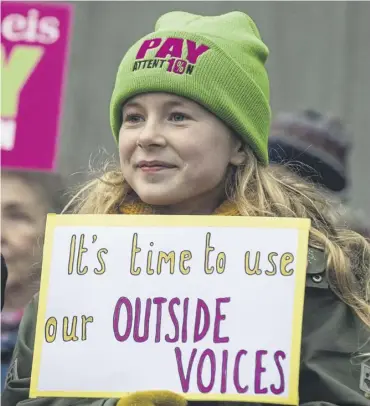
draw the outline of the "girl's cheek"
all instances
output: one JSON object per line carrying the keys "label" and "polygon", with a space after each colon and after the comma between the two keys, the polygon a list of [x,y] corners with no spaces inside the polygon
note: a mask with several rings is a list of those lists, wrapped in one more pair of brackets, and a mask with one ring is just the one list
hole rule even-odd
{"label": "girl's cheek", "polygon": [[129,155],[131,155],[134,151],[136,147],[136,143],[135,138],[131,136],[127,136],[126,134],[122,134],[122,138],[120,138],[119,145],[119,147],[120,155],[126,157]]}

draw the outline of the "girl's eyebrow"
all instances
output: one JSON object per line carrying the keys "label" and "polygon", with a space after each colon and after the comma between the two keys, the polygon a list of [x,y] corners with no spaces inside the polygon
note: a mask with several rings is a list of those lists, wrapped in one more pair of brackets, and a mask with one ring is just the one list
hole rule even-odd
{"label": "girl's eyebrow", "polygon": [[165,108],[166,107],[186,107],[186,104],[184,102],[176,100],[171,100],[164,103]]}
{"label": "girl's eyebrow", "polygon": [[132,101],[133,102],[127,102],[123,107],[123,112],[126,109],[131,107],[132,108],[142,108],[142,105],[140,103]]}

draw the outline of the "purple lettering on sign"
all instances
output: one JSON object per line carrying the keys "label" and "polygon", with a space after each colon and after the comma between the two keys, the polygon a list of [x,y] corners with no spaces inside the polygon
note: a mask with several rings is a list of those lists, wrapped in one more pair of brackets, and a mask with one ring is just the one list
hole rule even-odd
{"label": "purple lettering on sign", "polygon": [[272,393],[276,395],[283,393],[285,389],[285,382],[284,371],[282,367],[280,359],[285,360],[286,356],[285,352],[281,351],[277,351],[274,355],[274,359],[278,370],[279,371],[280,381],[280,386],[278,387],[274,386],[276,385],[271,385],[270,388]]}
{"label": "purple lettering on sign", "polygon": [[195,357],[197,353],[197,349],[193,349],[190,358],[187,370],[185,375],[183,366],[181,349],[178,347],[175,348],[175,353],[177,364],[180,381],[183,393],[188,393],[189,389],[191,373]]}
{"label": "purple lettering on sign", "polygon": [[[121,297],[117,302],[114,312],[113,319],[113,329],[116,340],[122,342],[127,340],[130,335],[132,326],[132,312],[133,314],[132,306],[130,300],[126,297]],[[121,335],[119,331],[119,326],[120,314],[122,305],[125,305],[126,309],[127,317],[125,334]]]}
{"label": "purple lettering on sign", "polygon": [[169,305],[169,314],[175,329],[175,334],[173,338],[170,338],[169,334],[165,334],[165,341],[171,343],[177,342],[179,339],[179,325],[178,320],[174,311],[174,305],[180,305],[180,299],[178,298],[174,298],[170,300]]}
{"label": "purple lettering on sign", "polygon": [[182,335],[182,341],[183,343],[187,342],[187,328],[188,312],[189,302],[189,298],[185,298],[184,300],[183,309],[183,316]]}
{"label": "purple lettering on sign", "polygon": [[216,313],[215,318],[214,335],[213,339],[214,343],[225,343],[229,342],[229,337],[220,337],[220,322],[226,319],[226,315],[225,314],[221,314],[221,310],[220,307],[222,303],[229,303],[231,300],[230,296],[225,298],[217,298],[216,301]]}
{"label": "purple lettering on sign", "polygon": [[207,51],[208,51],[209,47],[203,44],[199,45],[198,49],[195,42],[190,40],[187,40],[187,45],[188,51],[187,58],[188,62],[192,64],[196,64],[198,57]]}
{"label": "purple lettering on sign", "polygon": [[167,299],[163,297],[158,297],[153,299],[153,303],[158,306],[157,307],[156,332],[155,341],[156,343],[160,342],[161,334],[161,328],[162,308],[162,304],[167,302]]}
{"label": "purple lettering on sign", "polygon": [[227,389],[227,377],[228,357],[228,352],[227,350],[223,350],[222,355],[222,359],[221,378],[221,393],[225,393]]}
{"label": "purple lettering on sign", "polygon": [[[216,368],[216,360],[214,352],[210,349],[206,349],[202,354],[199,361],[197,371],[197,381],[198,389],[199,389],[201,393],[209,393],[213,388],[215,380]],[[202,377],[204,368],[204,364],[207,356],[210,362],[210,381],[208,385],[204,385]]]}
{"label": "purple lettering on sign", "polygon": [[[194,343],[195,343],[203,339],[206,335],[209,329],[210,323],[210,313],[207,305],[202,299],[198,299],[196,310],[195,322],[194,329]],[[201,331],[201,323],[202,313],[203,315],[203,327]]]}
{"label": "purple lettering on sign", "polygon": [[136,59],[141,59],[145,58],[145,56],[148,50],[157,48],[161,43],[162,39],[160,38],[155,38],[153,39],[145,40],[141,46],[138,52],[137,51]]}
{"label": "purple lettering on sign", "polygon": [[243,387],[240,385],[239,373],[240,365],[240,360],[243,355],[247,355],[247,351],[245,350],[240,350],[237,354],[235,359],[234,370],[233,379],[234,377],[234,385],[238,393],[246,393],[249,389],[248,385],[247,385]]}
{"label": "purple lettering on sign", "polygon": [[144,331],[142,336],[140,337],[139,329],[140,329],[141,302],[141,298],[137,298],[135,304],[134,330],[133,335],[134,341],[140,343],[147,341],[149,336],[150,317],[151,313],[151,299],[147,299],[146,302],[145,312],[144,325]]}
{"label": "purple lettering on sign", "polygon": [[265,394],[268,392],[267,388],[261,388],[261,374],[267,370],[262,366],[262,357],[268,353],[266,350],[260,350],[256,352],[256,358],[255,379],[255,384],[254,391],[255,389],[255,394]]}

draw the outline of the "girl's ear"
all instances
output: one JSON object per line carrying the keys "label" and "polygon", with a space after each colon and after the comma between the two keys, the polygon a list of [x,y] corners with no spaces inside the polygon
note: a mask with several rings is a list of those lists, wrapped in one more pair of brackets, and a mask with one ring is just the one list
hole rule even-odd
{"label": "girl's ear", "polygon": [[242,142],[238,139],[237,138],[234,142],[231,153],[230,158],[230,163],[235,166],[239,166],[246,162],[246,153],[244,149]]}

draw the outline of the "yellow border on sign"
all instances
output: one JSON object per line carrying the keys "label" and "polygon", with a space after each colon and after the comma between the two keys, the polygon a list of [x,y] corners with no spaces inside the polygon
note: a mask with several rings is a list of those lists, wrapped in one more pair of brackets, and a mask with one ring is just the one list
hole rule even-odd
{"label": "yellow border on sign", "polygon": [[190,401],[212,400],[217,401],[235,401],[277,404],[298,405],[299,399],[298,389],[299,383],[300,360],[304,297],[306,275],[309,231],[311,223],[310,219],[227,216],[151,215],[61,215],[49,214],[47,218],[46,227],[38,312],[37,317],[36,332],[30,389],[30,398],[43,397],[54,397],[69,398],[73,397],[90,398],[121,398],[130,394],[126,392],[89,392],[39,391],[38,384],[41,362],[48,289],[49,285],[54,233],[56,228],[65,226],[112,227],[226,227],[237,228],[241,227],[256,228],[291,228],[298,229],[298,243],[296,273],[296,287],[294,297],[294,305],[292,323],[292,342],[289,386],[290,390],[286,397],[267,395],[242,395],[236,394],[232,395],[198,394],[180,394]]}
{"label": "yellow border on sign", "polygon": [[52,253],[55,227],[57,227],[57,215],[53,214],[47,214],[43,251],[42,268],[40,286],[39,299],[37,315],[36,330],[34,346],[34,352],[32,364],[32,368],[30,386],[30,397],[34,397],[39,396],[39,391],[37,390],[40,370],[41,358],[41,352],[43,340],[43,333],[44,329],[48,290],[49,284]]}

